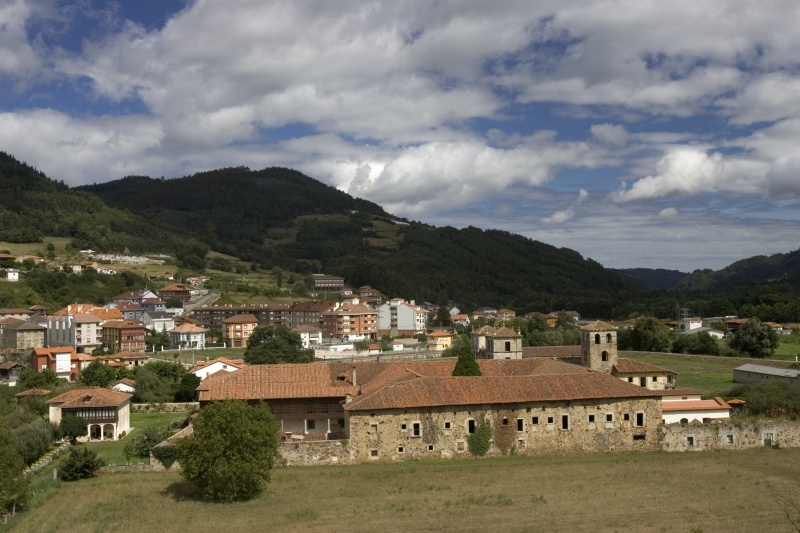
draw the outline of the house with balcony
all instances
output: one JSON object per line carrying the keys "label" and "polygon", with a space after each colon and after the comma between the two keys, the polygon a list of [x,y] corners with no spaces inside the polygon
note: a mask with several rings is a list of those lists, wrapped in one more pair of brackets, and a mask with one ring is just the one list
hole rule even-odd
{"label": "house with balcony", "polygon": [[323,337],[321,328],[308,325],[303,325],[290,329],[292,331],[300,336],[302,343],[304,349],[308,349],[312,346],[322,344]]}
{"label": "house with balcony", "polygon": [[249,339],[255,328],[259,325],[258,320],[253,314],[241,314],[228,317],[222,321],[222,335],[223,341],[227,347],[234,348],[245,348],[249,346]]}
{"label": "house with balcony", "polygon": [[39,372],[45,369],[49,369],[55,372],[56,376],[71,382],[78,379],[82,370],[96,359],[86,353],[77,353],[72,346],[65,346],[63,347],[44,347],[34,349],[31,356],[31,366],[34,371]]}
{"label": "house with balcony", "polygon": [[168,330],[171,346],[179,349],[183,348],[190,349],[205,349],[205,340],[208,329],[202,327],[191,323],[187,322]]}
{"label": "house with balcony", "polygon": [[325,338],[360,338],[373,340],[377,338],[378,332],[378,312],[365,304],[360,303],[352,304],[344,303],[335,310],[322,313],[323,323],[323,334]]}
{"label": "house with balcony", "polygon": [[169,285],[168,285],[158,291],[158,295],[161,299],[166,300],[172,298],[185,302],[191,300],[192,294],[192,288],[190,285],[179,283],[174,283]]}
{"label": "house with balcony", "polygon": [[102,388],[90,388],[88,389],[74,389],[53,398],[47,401],[50,423],[59,424],[64,416],[77,416],[83,418],[87,424],[88,440],[117,440],[121,434],[130,432],[130,406],[131,394]]}
{"label": "house with balcony", "polygon": [[145,327],[141,322],[128,320],[118,320],[104,323],[102,327],[103,349],[115,352],[125,351],[138,352],[145,352],[145,336],[146,332]]}

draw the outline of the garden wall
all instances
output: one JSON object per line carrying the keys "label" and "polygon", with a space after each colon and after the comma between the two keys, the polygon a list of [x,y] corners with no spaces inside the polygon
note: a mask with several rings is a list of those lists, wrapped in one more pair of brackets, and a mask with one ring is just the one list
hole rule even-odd
{"label": "garden wall", "polygon": [[757,419],[703,425],[699,424],[672,424],[664,426],[661,446],[663,451],[671,452],[700,451],[755,448],[765,446],[800,447],[800,421],[780,421]]}

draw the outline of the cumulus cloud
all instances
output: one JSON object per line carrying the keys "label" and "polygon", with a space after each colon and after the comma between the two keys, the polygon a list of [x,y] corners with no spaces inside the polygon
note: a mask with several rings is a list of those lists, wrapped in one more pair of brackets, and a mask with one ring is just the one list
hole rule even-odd
{"label": "cumulus cloud", "polygon": [[547,225],[564,223],[574,218],[575,214],[575,207],[579,206],[589,197],[589,192],[582,188],[579,190],[578,197],[573,204],[573,205],[564,210],[558,211],[547,217],[540,219],[540,222]]}

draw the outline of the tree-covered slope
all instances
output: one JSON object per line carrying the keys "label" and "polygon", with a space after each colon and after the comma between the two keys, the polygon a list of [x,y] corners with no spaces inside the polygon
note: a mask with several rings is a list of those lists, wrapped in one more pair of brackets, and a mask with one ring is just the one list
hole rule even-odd
{"label": "tree-covered slope", "polygon": [[159,251],[174,250],[180,245],[181,237],[168,227],[158,225],[142,217],[132,213],[110,208],[100,199],[89,193],[72,189],[61,183],[52,180],[40,172],[5,153],[0,152],[0,241],[17,242],[39,242],[44,235],[72,238],[75,247],[91,247],[99,251],[120,252],[127,248],[132,252]]}

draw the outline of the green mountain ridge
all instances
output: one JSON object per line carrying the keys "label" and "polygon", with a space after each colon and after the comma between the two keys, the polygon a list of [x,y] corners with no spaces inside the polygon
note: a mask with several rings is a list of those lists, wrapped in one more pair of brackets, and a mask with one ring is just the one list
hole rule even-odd
{"label": "green mountain ridge", "polygon": [[[466,310],[482,306],[510,307],[518,312],[575,309],[585,316],[624,317],[634,314],[672,315],[678,299],[682,304],[722,313],[749,304],[768,317],[774,297],[762,296],[761,285],[793,299],[789,292],[800,286],[800,252],[743,259],[719,271],[698,271],[688,274],[660,269],[608,269],[578,253],[500,230],[440,228],[392,216],[375,203],[353,197],[289,168],[253,170],[243,167],[220,169],[169,180],[138,176],[73,189],[0,152],[0,241],[35,242],[45,235],[70,237],[72,246],[110,252],[161,252],[175,255],[179,265],[199,272],[206,264],[205,255],[210,249],[254,263],[257,269],[277,267],[302,275],[319,272],[344,276],[350,286],[370,285],[390,296],[443,304],[452,300]],[[724,291],[741,286],[749,287],[745,297],[733,297]],[[783,316],[799,314],[787,307]]]}

